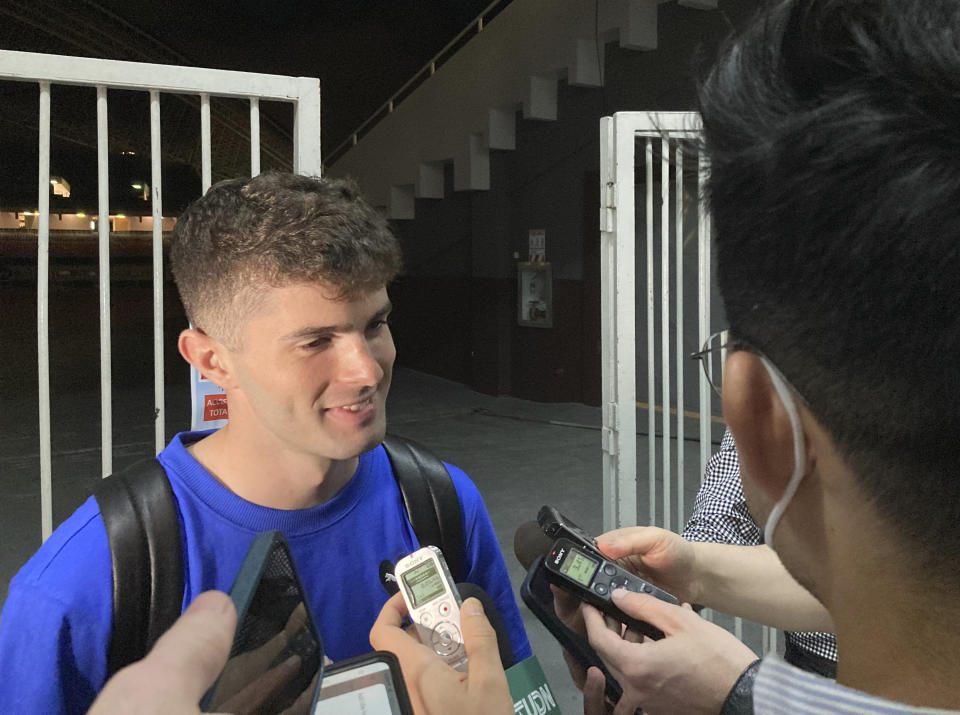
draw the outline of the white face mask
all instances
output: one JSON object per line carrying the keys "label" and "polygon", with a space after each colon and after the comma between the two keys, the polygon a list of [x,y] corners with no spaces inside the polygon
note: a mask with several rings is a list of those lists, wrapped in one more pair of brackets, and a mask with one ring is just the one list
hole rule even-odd
{"label": "white face mask", "polygon": [[774,550],[773,536],[777,526],[783,514],[797,490],[805,471],[805,454],[803,438],[803,431],[798,411],[790,389],[774,365],[764,355],[758,355],[767,371],[772,383],[788,414],[790,422],[793,441],[794,455],[794,468],[789,481],[782,495],[773,507],[767,519],[764,530],[764,539],[767,546]]}

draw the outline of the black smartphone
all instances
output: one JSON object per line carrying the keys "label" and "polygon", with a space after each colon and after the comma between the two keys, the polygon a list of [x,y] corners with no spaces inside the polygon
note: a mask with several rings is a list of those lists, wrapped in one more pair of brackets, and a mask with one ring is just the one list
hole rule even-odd
{"label": "black smartphone", "polygon": [[229,592],[238,613],[237,629],[229,658],[217,681],[200,703],[204,711],[241,711],[256,713],[311,713],[323,676],[323,654],[322,641],[309,607],[286,540],[279,531],[259,533],[252,543]]}
{"label": "black smartphone", "polygon": [[554,599],[547,576],[547,571],[542,558],[537,558],[531,566],[520,588],[521,598],[527,606],[567,652],[585,669],[595,665],[602,671],[606,680],[606,697],[615,704],[622,696],[622,689],[618,682],[612,677],[599,657],[586,639],[566,626],[558,617],[554,609]]}
{"label": "black smartphone", "polygon": [[537,522],[545,534],[553,539],[566,538],[578,544],[587,550],[593,552],[602,558],[602,554],[597,547],[596,539],[555,508],[545,504],[538,512]]}
{"label": "black smartphone", "polygon": [[393,653],[385,651],[374,651],[370,653],[340,661],[326,668],[322,683],[312,715],[341,715],[345,713],[362,713],[366,715],[414,715],[397,658]]}
{"label": "black smartphone", "polygon": [[566,538],[560,538],[554,544],[551,550],[544,558],[547,579],[577,598],[590,604],[634,630],[651,638],[659,639],[664,636],[663,632],[650,624],[632,617],[620,610],[611,599],[611,593],[616,588],[622,588],[633,592],[649,594],[674,605],[680,605],[677,598],[621,567],[615,562]]}

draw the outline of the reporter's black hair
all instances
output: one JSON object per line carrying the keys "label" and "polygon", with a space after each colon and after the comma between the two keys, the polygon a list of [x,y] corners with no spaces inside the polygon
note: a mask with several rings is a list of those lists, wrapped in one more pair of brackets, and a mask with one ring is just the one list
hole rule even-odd
{"label": "reporter's black hair", "polygon": [[806,400],[860,477],[862,487],[898,532],[917,548],[918,562],[951,589],[960,585],[960,206],[960,3],[956,0],[795,0],[770,3],[752,25],[727,47],[699,89],[705,144],[711,167],[708,195],[713,214],[719,285],[732,331],[765,352]]}

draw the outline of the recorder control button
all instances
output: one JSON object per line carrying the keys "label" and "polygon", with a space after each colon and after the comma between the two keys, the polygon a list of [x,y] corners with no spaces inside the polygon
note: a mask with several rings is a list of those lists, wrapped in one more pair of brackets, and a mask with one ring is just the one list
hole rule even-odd
{"label": "recorder control button", "polygon": [[438,607],[438,611],[441,617],[445,617],[450,615],[451,611],[451,605],[447,602],[443,602]]}
{"label": "recorder control button", "polygon": [[604,585],[599,583],[595,585],[594,589],[598,594],[602,595],[606,595],[608,588]]}
{"label": "recorder control button", "polygon": [[650,584],[644,583],[641,588],[644,593],[650,593],[652,592],[652,588]]}
{"label": "recorder control button", "polygon": [[609,564],[604,567],[604,573],[610,576],[614,576],[616,574],[616,570],[614,566],[613,566]]}
{"label": "recorder control button", "polygon": [[459,629],[451,623],[443,623],[434,630],[432,641],[432,645],[435,652],[440,655],[449,655],[457,651],[461,644],[461,637]]}
{"label": "recorder control button", "polygon": [[434,619],[433,615],[428,612],[424,612],[420,614],[419,621],[422,625],[430,627],[433,623]]}

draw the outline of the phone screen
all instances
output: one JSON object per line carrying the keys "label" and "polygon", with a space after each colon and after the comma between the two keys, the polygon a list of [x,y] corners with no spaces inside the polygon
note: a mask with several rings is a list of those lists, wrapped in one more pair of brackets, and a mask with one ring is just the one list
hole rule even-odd
{"label": "phone screen", "polygon": [[345,713],[355,713],[359,715],[404,715],[411,712],[409,701],[398,666],[392,667],[387,658],[390,654],[374,653],[330,667],[324,677],[313,715],[341,715]]}
{"label": "phone screen", "polygon": [[302,714],[307,715],[310,711],[321,672],[323,653],[320,638],[308,608],[285,540],[277,532],[266,532],[255,539],[230,591],[239,615],[238,627],[228,661],[217,682],[202,704],[205,710]]}

